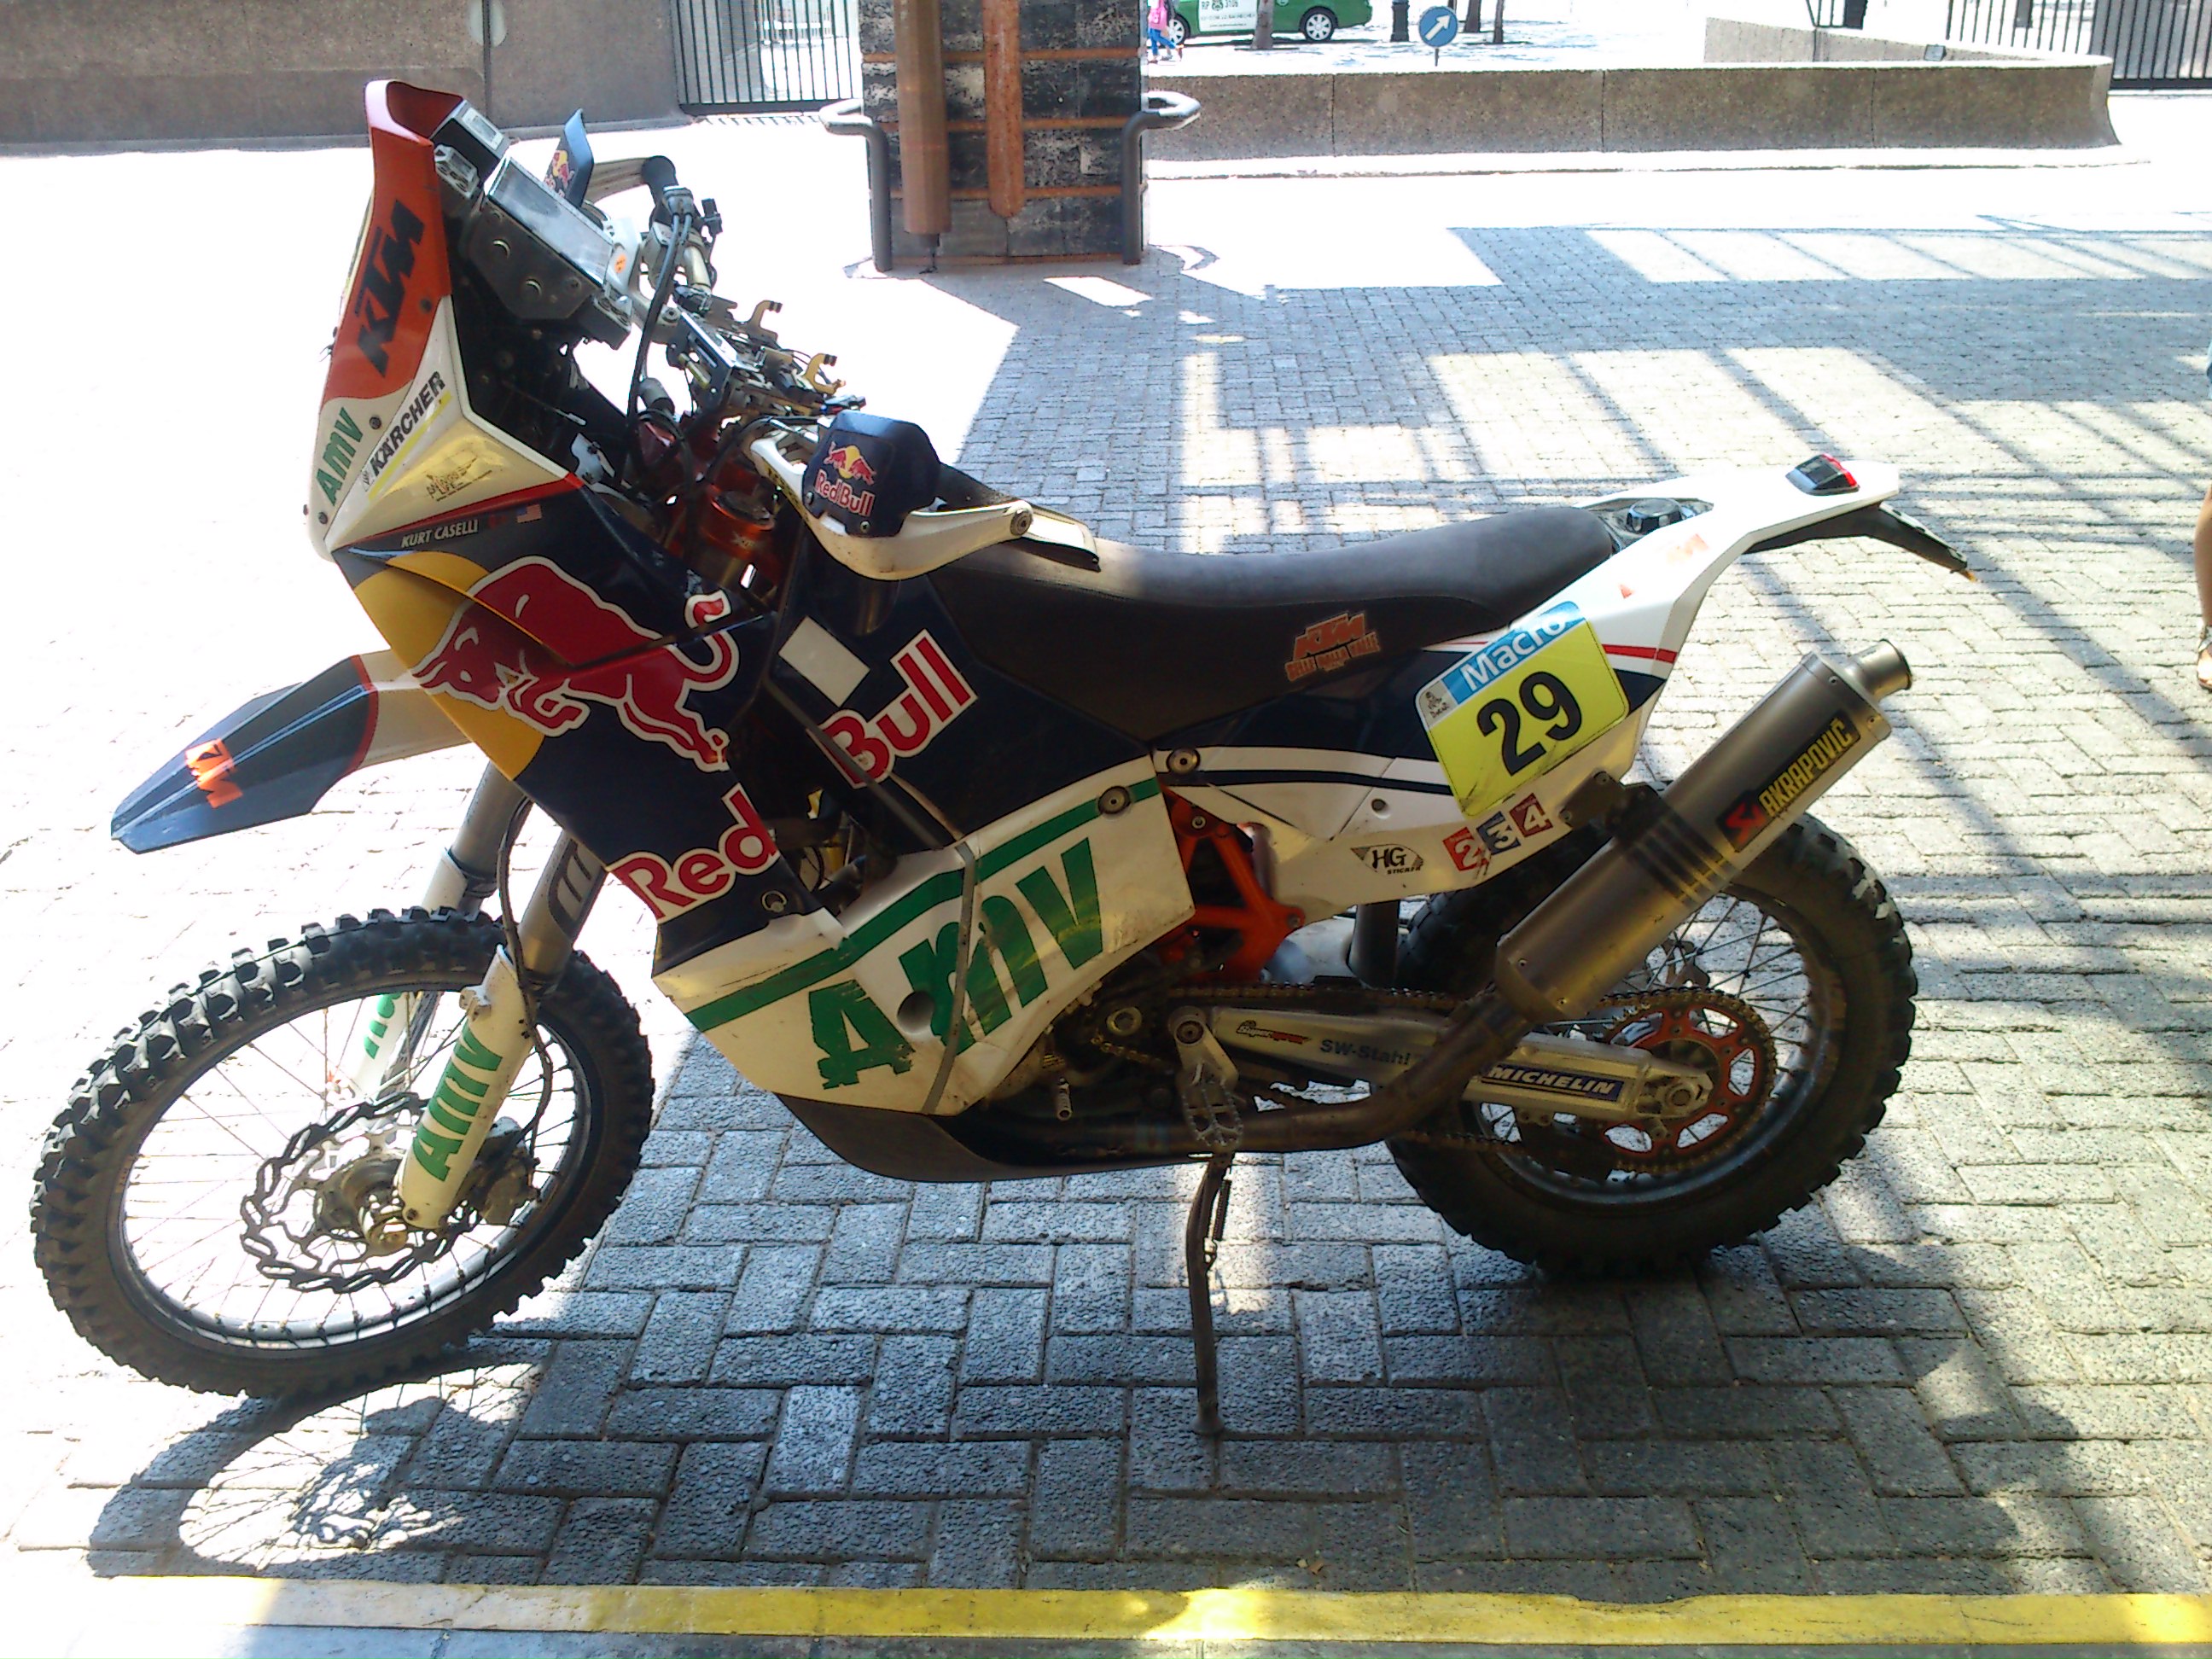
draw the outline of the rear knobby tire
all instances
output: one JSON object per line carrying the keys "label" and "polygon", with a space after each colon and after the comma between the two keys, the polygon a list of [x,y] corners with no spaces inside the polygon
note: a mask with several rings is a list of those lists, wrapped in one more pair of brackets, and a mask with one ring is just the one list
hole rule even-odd
{"label": "rear knobby tire", "polygon": [[501,939],[495,921],[414,909],[310,927],[177,988],[81,1080],[46,1139],[29,1213],[36,1258],[54,1302],[82,1336],[112,1358],[158,1380],[199,1390],[277,1397],[356,1389],[434,1358],[511,1311],[581,1250],[614,1210],[637,1166],[652,1115],[652,1066],[635,1012],[608,976],[579,953],[538,1001],[539,1030],[559,1044],[574,1072],[578,1136],[563,1170],[483,1276],[415,1320],[357,1338],[305,1347],[212,1338],[151,1289],[122,1244],[118,1220],[127,1173],[162,1114],[222,1061],[265,1035],[321,1008],[422,986],[448,989],[481,981]]}
{"label": "rear knobby tire", "polygon": [[[1902,920],[1881,883],[1844,839],[1809,817],[1795,825],[1727,891],[1787,916],[1808,969],[1825,975],[1831,1002],[1828,1058],[1793,1102],[1787,1127],[1721,1181],[1685,1181],[1673,1195],[1664,1177],[1641,1188],[1642,1202],[1607,1198],[1604,1189],[1532,1178],[1528,1163],[1498,1145],[1419,1134],[1390,1143],[1397,1165],[1419,1197],[1454,1228],[1481,1245],[1558,1273],[1634,1274],[1656,1272],[1756,1236],[1828,1185],[1880,1121],[1908,1054],[1917,984]],[[1431,900],[1411,926],[1401,957],[1401,981],[1411,988],[1467,994],[1484,984],[1498,935],[1541,895],[1532,892],[1504,908],[1480,887]]]}

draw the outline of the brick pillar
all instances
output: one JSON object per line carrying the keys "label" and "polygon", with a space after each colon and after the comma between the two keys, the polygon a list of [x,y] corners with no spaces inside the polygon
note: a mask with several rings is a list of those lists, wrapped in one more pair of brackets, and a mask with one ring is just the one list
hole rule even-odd
{"label": "brick pillar", "polygon": [[[1141,0],[1024,0],[1020,11],[1024,207],[1011,219],[999,217],[989,204],[981,0],[942,0],[943,48],[950,157],[951,228],[940,240],[940,258],[988,262],[1036,258],[1116,258],[1121,251],[1121,131],[1141,97]],[[857,0],[865,112],[890,136],[893,191],[901,178],[891,0]],[[900,266],[909,269],[926,252],[894,213],[894,252]]]}

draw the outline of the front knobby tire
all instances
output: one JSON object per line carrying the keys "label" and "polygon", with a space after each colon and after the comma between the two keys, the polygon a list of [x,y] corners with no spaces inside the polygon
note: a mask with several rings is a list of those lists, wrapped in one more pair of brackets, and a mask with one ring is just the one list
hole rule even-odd
{"label": "front knobby tire", "polygon": [[[205,971],[142,1018],[78,1083],[46,1139],[29,1212],[37,1261],[55,1303],[83,1337],[111,1358],[157,1380],[204,1391],[283,1397],[357,1389],[436,1357],[511,1311],[581,1250],[614,1210],[637,1166],[653,1111],[652,1065],[635,1012],[609,977],[579,953],[538,1001],[538,1030],[557,1066],[567,1110],[557,1158],[540,1171],[538,1197],[504,1226],[486,1229],[479,1267],[410,1314],[335,1325],[328,1336],[276,1335],[209,1319],[181,1292],[138,1265],[125,1224],[125,1194],[150,1136],[194,1088],[264,1039],[389,994],[432,991],[444,997],[482,981],[502,937],[495,921],[415,909],[309,928]],[[219,1229],[237,1202],[228,1191],[207,1201]]]}
{"label": "front knobby tire", "polygon": [[[1809,817],[1795,825],[1723,895],[1753,908],[1785,930],[1803,966],[1808,1009],[1796,1063],[1782,1067],[1759,1115],[1705,1160],[1692,1158],[1644,1175],[1595,1176],[1586,1169],[1565,1172],[1518,1147],[1467,1133],[1476,1109],[1448,1127],[1458,1133],[1417,1133],[1390,1143],[1398,1167],[1423,1201],[1474,1242],[1552,1273],[1628,1276],[1660,1271],[1756,1236],[1828,1185],[1881,1120],[1909,1053],[1917,983],[1902,920],[1881,884],[1847,841]],[[1533,891],[1504,906],[1480,887],[1431,900],[1411,927],[1401,957],[1401,981],[1410,988],[1468,994],[1485,983],[1497,937],[1541,896]]]}

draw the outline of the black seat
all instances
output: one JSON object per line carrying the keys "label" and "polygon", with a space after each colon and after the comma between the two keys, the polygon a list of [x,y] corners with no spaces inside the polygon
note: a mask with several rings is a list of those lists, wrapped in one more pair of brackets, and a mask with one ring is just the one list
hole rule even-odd
{"label": "black seat", "polygon": [[969,647],[1000,673],[1145,742],[1304,689],[1325,687],[1356,668],[1375,665],[1436,643],[1497,630],[1612,556],[1615,545],[1601,520],[1579,508],[1546,507],[1313,552],[1206,556],[1162,554],[1101,542],[1097,570],[1064,562],[1065,550],[1019,542],[985,550],[929,576]]}

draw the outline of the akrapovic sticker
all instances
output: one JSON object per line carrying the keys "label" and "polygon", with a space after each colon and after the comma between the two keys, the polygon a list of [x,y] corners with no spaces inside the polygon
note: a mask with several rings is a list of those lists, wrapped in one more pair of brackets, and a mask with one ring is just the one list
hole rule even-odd
{"label": "akrapovic sticker", "polygon": [[1771,823],[1860,741],[1858,733],[1842,716],[1837,716],[1803,750],[1759,789],[1745,793],[1724,812],[1718,825],[1734,847],[1740,850],[1748,846]]}

